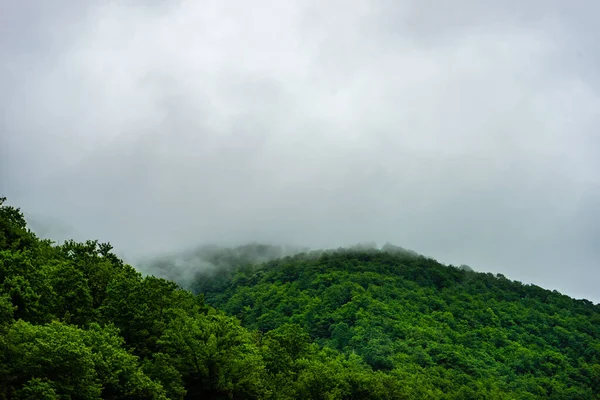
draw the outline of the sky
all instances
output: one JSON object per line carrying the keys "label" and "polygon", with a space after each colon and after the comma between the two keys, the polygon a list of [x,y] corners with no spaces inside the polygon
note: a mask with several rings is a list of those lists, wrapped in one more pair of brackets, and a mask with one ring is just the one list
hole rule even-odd
{"label": "sky", "polygon": [[45,238],[110,241],[120,256],[132,260],[207,243],[233,245],[255,242],[329,248],[362,242],[393,243],[453,265],[467,264],[476,270],[496,273],[600,303],[600,54],[599,1],[524,1],[342,0],[95,1],[0,1],[0,194],[24,211],[32,229]]}

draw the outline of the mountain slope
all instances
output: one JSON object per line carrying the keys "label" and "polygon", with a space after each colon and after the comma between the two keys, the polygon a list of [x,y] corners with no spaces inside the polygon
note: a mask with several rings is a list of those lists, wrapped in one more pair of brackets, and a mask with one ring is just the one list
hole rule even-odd
{"label": "mountain slope", "polygon": [[415,382],[438,396],[443,392],[461,393],[460,398],[468,398],[468,392],[476,397],[488,389],[513,394],[518,398],[593,398],[600,391],[600,307],[585,300],[574,300],[557,292],[508,280],[500,275],[477,273],[464,268],[445,266],[425,257],[392,249],[384,250],[326,252],[321,255],[299,255],[269,262],[260,266],[249,265],[224,271],[217,277],[213,275],[199,276],[194,285],[196,291],[204,294],[207,302],[240,319],[247,328],[268,331],[290,323],[299,325],[319,344],[348,355],[355,354],[361,357],[374,369],[407,381]]}

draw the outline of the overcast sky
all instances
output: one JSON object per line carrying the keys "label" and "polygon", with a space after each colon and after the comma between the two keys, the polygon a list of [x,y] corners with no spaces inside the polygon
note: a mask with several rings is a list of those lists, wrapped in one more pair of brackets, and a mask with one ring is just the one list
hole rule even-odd
{"label": "overcast sky", "polygon": [[239,244],[254,241],[322,248],[369,241],[394,243],[449,263],[460,264],[600,302],[600,30],[597,26],[600,1],[398,1],[394,0],[256,1],[28,1],[0,0],[0,194],[24,210],[32,227],[43,236],[110,241],[127,260],[204,243]]}

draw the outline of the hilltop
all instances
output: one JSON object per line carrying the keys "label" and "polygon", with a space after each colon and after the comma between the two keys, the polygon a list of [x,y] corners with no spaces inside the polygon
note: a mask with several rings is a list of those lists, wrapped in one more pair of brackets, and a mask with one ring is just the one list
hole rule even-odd
{"label": "hilltop", "polygon": [[246,327],[265,332],[291,324],[299,326],[319,345],[347,355],[358,355],[374,370],[401,378],[405,387],[414,382],[412,397],[423,390],[440,399],[449,391],[457,390],[464,399],[468,395],[489,397],[492,393],[511,392],[518,398],[537,396],[549,398],[585,398],[598,393],[600,349],[600,306],[585,300],[575,300],[560,293],[510,280],[499,274],[479,273],[465,266],[457,267],[443,265],[432,259],[398,248],[389,247],[381,250],[340,250],[319,254],[301,254],[256,265],[248,265],[198,277],[193,286],[196,292],[204,294],[207,302],[240,319]]}

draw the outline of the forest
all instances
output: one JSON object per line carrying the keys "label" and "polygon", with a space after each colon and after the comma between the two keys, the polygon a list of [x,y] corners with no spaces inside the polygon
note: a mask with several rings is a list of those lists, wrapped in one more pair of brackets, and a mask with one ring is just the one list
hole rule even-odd
{"label": "forest", "polygon": [[61,244],[37,237],[28,227],[22,210],[0,200],[0,399],[467,399],[600,399],[600,305],[513,280],[498,274],[476,272],[465,266],[444,265],[432,259],[393,245],[314,251],[254,244],[232,249],[205,248],[178,259],[168,256],[137,268],[122,262],[109,243],[67,241]]}

